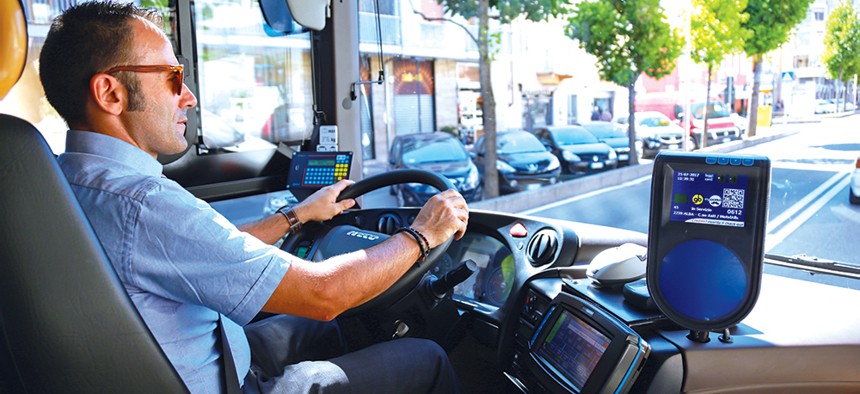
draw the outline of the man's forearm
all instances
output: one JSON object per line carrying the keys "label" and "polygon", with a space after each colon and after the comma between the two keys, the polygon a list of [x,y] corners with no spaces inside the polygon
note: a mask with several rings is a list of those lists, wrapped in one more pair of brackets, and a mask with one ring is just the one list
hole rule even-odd
{"label": "man's forearm", "polygon": [[272,245],[282,239],[289,229],[289,224],[283,215],[276,213],[258,221],[237,226],[240,230],[248,233],[266,243]]}

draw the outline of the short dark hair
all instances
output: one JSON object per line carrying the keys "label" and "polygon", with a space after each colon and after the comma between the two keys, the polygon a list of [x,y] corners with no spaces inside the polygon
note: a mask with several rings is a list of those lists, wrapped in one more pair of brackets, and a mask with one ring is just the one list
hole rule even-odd
{"label": "short dark hair", "polygon": [[[139,8],[129,3],[118,3],[111,1],[94,1],[80,4],[69,8],[54,20],[46,37],[40,56],[40,77],[48,101],[69,124],[83,121],[85,117],[84,107],[89,90],[89,82],[93,75],[118,65],[125,64],[134,60],[130,50],[133,40],[132,21],[139,17],[151,21],[157,26],[162,26],[162,16],[155,10]],[[131,75],[116,75],[125,84],[132,94],[139,90],[137,78]]]}

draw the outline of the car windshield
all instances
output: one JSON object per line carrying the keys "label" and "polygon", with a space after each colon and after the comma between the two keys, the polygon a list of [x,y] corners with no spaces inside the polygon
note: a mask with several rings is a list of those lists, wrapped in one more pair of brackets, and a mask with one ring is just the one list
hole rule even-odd
{"label": "car windshield", "polygon": [[501,133],[498,135],[497,150],[499,154],[511,154],[520,153],[541,152],[546,151],[546,149],[535,136],[526,132],[513,132],[509,133]]}
{"label": "car windshield", "polygon": [[[730,112],[723,102],[710,102],[707,107],[708,115],[709,119],[717,118],[721,118],[730,116]],[[705,107],[704,103],[693,103],[691,106],[691,112],[695,119],[701,119],[704,117],[704,113]]]}
{"label": "car windshield", "polygon": [[558,144],[562,146],[580,144],[599,143],[598,139],[594,135],[584,128],[560,128],[552,130],[553,135]]}
{"label": "car windshield", "polygon": [[417,138],[412,139],[406,139],[403,143],[403,162],[407,164],[415,164],[441,162],[456,162],[468,160],[468,155],[460,142],[453,138],[446,138],[425,140]]}
{"label": "car windshield", "polygon": [[586,123],[582,125],[592,134],[599,139],[620,138],[626,138],[626,134],[621,130],[615,127],[612,123],[605,122]]}
{"label": "car windshield", "polygon": [[637,116],[637,121],[638,125],[648,127],[661,127],[668,126],[671,122],[667,116],[660,114],[642,114]]}

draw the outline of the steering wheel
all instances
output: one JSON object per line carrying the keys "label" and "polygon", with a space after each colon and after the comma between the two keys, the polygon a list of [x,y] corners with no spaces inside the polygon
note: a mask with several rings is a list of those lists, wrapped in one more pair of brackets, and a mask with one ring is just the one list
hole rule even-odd
{"label": "steering wheel", "polygon": [[[334,256],[370,247],[380,243],[391,235],[362,229],[346,224],[332,224],[333,220],[323,223],[308,222],[295,234],[290,235],[282,246],[282,250],[291,252],[301,246],[309,248],[308,260],[318,262]],[[453,236],[429,251],[425,261],[415,264],[389,288],[379,295],[363,304],[346,311],[340,316],[348,316],[391,305],[405,296],[416,287],[424,275],[445,252],[453,240]],[[338,197],[337,201],[357,197],[378,189],[401,183],[423,183],[434,187],[442,191],[455,188],[449,179],[436,173],[422,170],[405,169],[387,172],[366,178],[346,188]]]}

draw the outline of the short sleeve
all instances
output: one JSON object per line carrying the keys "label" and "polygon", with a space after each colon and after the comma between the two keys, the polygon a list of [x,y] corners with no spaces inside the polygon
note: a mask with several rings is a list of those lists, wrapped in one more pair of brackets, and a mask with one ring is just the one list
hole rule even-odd
{"label": "short sleeve", "polygon": [[132,228],[130,266],[133,283],[141,289],[178,302],[198,304],[219,312],[240,324],[245,324],[258,313],[274,291],[289,267],[290,255],[240,230],[205,202],[196,198],[173,181],[163,178],[141,198],[141,206]]}

